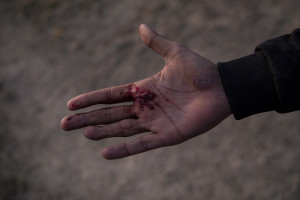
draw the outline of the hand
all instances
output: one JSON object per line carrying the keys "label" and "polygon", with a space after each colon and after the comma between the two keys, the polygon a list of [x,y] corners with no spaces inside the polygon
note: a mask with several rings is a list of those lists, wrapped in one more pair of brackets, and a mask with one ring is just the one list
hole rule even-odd
{"label": "hand", "polygon": [[61,124],[62,128],[67,131],[85,127],[84,135],[91,140],[100,140],[104,138],[117,137],[126,137],[145,132],[152,132],[129,142],[116,145],[103,149],[102,153],[104,158],[109,159],[116,159],[143,152],[156,148],[178,144],[191,138],[201,134],[211,129],[232,113],[231,111],[224,92],[217,66],[213,63],[184,46],[165,39],[145,25],[141,25],[139,30],[142,41],[160,55],[165,58],[166,64],[160,72],[152,77],[129,84],[103,89],[83,94],[71,99],[66,106],[71,110],[75,110],[97,104],[110,104],[124,102],[133,101],[133,105],[125,105],[112,107],[96,110],[86,113],[77,114],[63,118]]}

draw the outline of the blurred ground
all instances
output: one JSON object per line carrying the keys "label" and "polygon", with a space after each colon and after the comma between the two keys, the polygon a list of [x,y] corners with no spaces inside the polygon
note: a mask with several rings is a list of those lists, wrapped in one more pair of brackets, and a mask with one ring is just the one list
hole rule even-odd
{"label": "blurred ground", "polygon": [[69,98],[88,91],[138,80],[154,74],[160,70],[163,65],[163,60],[142,44],[138,34],[138,26],[142,23],[146,23],[168,38],[184,43],[199,53],[215,62],[230,60],[252,53],[256,45],[267,39],[291,32],[294,28],[299,27],[300,11],[300,1],[296,0],[239,1],[229,0],[138,0],[111,1],[107,0],[75,0],[71,1],[55,0],[0,0],[0,130],[0,199],[10,200],[15,199],[73,200],[80,199],[173,199],[208,199],[212,200],[257,199],[284,199],[295,200],[300,198],[300,112],[281,115],[274,112],[261,114],[236,122],[231,116],[219,126],[208,133],[177,146],[160,149],[116,161],[105,161],[100,154],[102,147],[122,141],[119,139],[113,139],[96,142],[86,140],[82,135],[82,131],[64,132],[60,129],[60,119],[68,113],[65,105]]}

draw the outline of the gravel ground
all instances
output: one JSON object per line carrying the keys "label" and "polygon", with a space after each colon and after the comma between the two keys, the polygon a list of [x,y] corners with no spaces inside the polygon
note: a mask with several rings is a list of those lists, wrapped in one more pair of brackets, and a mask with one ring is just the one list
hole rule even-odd
{"label": "gravel ground", "polygon": [[85,139],[81,130],[65,132],[60,129],[60,119],[69,113],[66,108],[66,102],[73,96],[96,89],[135,81],[152,75],[159,71],[163,65],[163,59],[143,45],[139,38],[138,27],[141,23],[146,23],[168,38],[185,44],[204,56],[215,62],[231,60],[252,53],[256,45],[265,40],[290,32],[299,25],[300,13],[300,0],[237,1],[231,0],[138,0],[111,1],[107,0],[75,0],[71,1],[55,0],[0,0],[0,117],[1,121],[0,138],[0,199],[7,200],[29,199],[36,200],[118,199],[122,200],[143,199],[183,199],[238,200],[267,199],[277,200],[284,199],[295,200],[300,198],[300,113],[278,114],[274,112],[264,113],[238,121],[231,116],[217,127],[205,134],[177,146],[163,148],[116,161],[107,161],[102,158],[100,152],[103,147],[126,140],[117,138],[96,142]]}

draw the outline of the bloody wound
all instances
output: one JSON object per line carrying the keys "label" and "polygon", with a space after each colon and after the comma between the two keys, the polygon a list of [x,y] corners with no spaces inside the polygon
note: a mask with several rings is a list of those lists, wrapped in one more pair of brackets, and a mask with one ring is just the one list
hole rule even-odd
{"label": "bloody wound", "polygon": [[138,103],[141,110],[144,111],[145,106],[146,107],[152,110],[154,109],[154,104],[153,102],[157,95],[149,90],[144,88],[135,86],[134,84],[130,84],[127,88],[126,96],[127,95],[133,97],[134,101]]}

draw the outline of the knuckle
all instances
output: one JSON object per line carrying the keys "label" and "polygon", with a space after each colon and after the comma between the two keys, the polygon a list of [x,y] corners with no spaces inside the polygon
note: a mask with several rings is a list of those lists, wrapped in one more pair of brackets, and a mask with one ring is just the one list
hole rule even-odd
{"label": "knuckle", "polygon": [[147,142],[147,141],[142,138],[140,138],[139,137],[138,142],[144,151],[150,150],[149,149]]}
{"label": "knuckle", "polygon": [[172,53],[172,57],[174,58],[182,55],[187,52],[187,47],[186,47],[183,45],[179,45],[175,47]]}
{"label": "knuckle", "polygon": [[126,135],[126,131],[127,129],[125,124],[121,121],[118,122],[118,126],[119,134],[120,132],[123,136],[124,137],[128,136]]}
{"label": "knuckle", "polygon": [[84,127],[85,126],[87,125],[87,121],[86,117],[87,119],[86,115],[88,114],[84,113],[80,113],[79,115],[81,116],[81,120]]}
{"label": "knuckle", "polygon": [[140,129],[145,130],[146,129],[144,125],[141,120],[137,120],[137,123],[135,123],[135,129],[138,129],[136,130]]}
{"label": "knuckle", "polygon": [[106,100],[109,102],[113,101],[112,100],[112,89],[110,88],[108,88],[106,92]]}
{"label": "knuckle", "polygon": [[133,113],[134,115],[134,111],[133,106],[124,106],[123,108],[123,112],[126,113],[128,113],[132,115]]}
{"label": "knuckle", "polygon": [[186,51],[187,47],[185,45],[175,42],[172,41],[169,49],[166,51],[165,56],[166,57],[173,57],[173,58],[177,56],[181,53],[185,51]]}
{"label": "knuckle", "polygon": [[105,118],[109,123],[112,119],[112,115],[111,108],[105,108]]}
{"label": "knuckle", "polygon": [[188,48],[183,44],[177,43],[174,45],[173,51],[175,55],[179,53],[180,52],[184,51]]}
{"label": "knuckle", "polygon": [[91,93],[90,92],[86,92],[88,93],[85,93],[86,99],[89,107],[91,104],[92,106],[91,102],[90,98],[91,99],[90,95],[91,97]]}
{"label": "knuckle", "polygon": [[151,38],[147,44],[149,47],[152,47],[152,44],[153,46],[155,39],[159,36],[156,34],[152,37]]}

